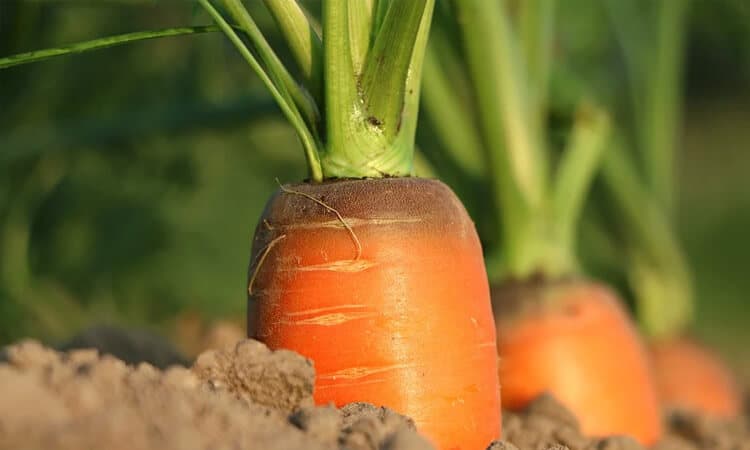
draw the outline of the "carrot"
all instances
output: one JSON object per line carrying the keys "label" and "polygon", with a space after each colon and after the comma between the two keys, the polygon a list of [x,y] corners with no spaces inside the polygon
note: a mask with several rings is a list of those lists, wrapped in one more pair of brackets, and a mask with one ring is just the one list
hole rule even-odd
{"label": "carrot", "polygon": [[[677,142],[681,98],[680,83],[682,78],[684,46],[689,1],[680,0],[656,5],[651,23],[660,25],[649,31],[654,38],[653,45],[641,46],[643,33],[626,33],[632,20],[642,20],[642,12],[622,7],[622,3],[608,2],[615,27],[622,27],[619,34],[620,47],[636,50],[627,56],[630,73],[635,73],[641,67],[648,67],[651,74],[640,83],[632,80],[626,92],[639,99],[632,118],[633,129],[623,129],[608,153],[602,172],[605,197],[600,206],[609,220],[607,228],[618,245],[616,266],[624,272],[635,301],[637,315],[642,328],[648,336],[659,395],[664,408],[686,408],[723,417],[735,417],[740,411],[740,392],[728,368],[712,351],[700,343],[687,337],[694,318],[694,288],[690,265],[680,244],[674,220],[677,203],[675,178],[679,146]],[[620,255],[627,255],[625,266]]]}
{"label": "carrot", "polygon": [[378,180],[357,180],[283,186],[269,202],[256,232],[249,275],[250,285],[249,333],[274,348],[290,348],[314,360],[317,374],[314,396],[317,403],[341,405],[358,400],[386,405],[413,418],[421,430],[442,448],[482,449],[499,436],[500,419],[495,332],[480,245],[473,225],[461,203],[445,184],[432,180],[395,178]]}
{"label": "carrot", "polygon": [[723,361],[711,350],[694,339],[685,336],[660,340],[651,344],[651,353],[661,402],[665,407],[688,409],[724,418],[733,418],[738,416],[742,407],[739,387],[731,372]]}
{"label": "carrot", "polygon": [[[384,2],[376,8],[369,2],[326,0],[322,6],[323,37],[297,2],[286,0],[265,0],[285,39],[303,77],[298,83],[277,57],[240,0],[223,0],[226,12],[237,25],[231,27],[209,0],[199,0],[265,83],[299,136],[306,154],[310,181],[282,186],[268,202],[255,230],[248,274],[248,333],[275,349],[292,349],[311,359],[318,373],[313,397],[320,404],[364,401],[387,406],[412,417],[418,428],[441,449],[483,449],[501,434],[495,329],[481,247],[472,221],[454,193],[439,181],[413,179],[414,145],[423,55],[435,0]],[[252,52],[234,30],[240,29],[253,44]]]}
{"label": "carrot", "polygon": [[498,327],[498,349],[502,356],[499,373],[503,394],[503,406],[512,409],[522,408],[545,391],[553,394],[578,417],[582,431],[587,435],[600,436],[615,434],[629,434],[645,445],[653,445],[660,435],[660,414],[646,351],[614,292],[599,283],[578,279],[554,283],[527,283],[492,289]]}
{"label": "carrot", "polygon": [[[576,255],[577,226],[592,179],[598,170],[611,130],[609,116],[599,105],[582,100],[576,111],[567,142],[559,155],[551,147],[545,119],[549,113],[547,96],[555,2],[521,2],[517,23],[510,18],[511,10],[505,3],[480,0],[464,0],[452,3],[454,16],[438,16],[437,27],[433,32],[427,54],[425,80],[425,104],[435,124],[435,131],[452,158],[431,158],[439,171],[445,160],[456,162],[446,170],[467,174],[466,186],[483,179],[494,201],[477,201],[474,212],[490,219],[483,220],[488,270],[492,284],[500,363],[499,377],[504,408],[521,409],[542,392],[550,392],[574,412],[586,433],[599,435],[630,434],[643,444],[652,445],[661,435],[657,396],[645,349],[631,320],[612,291],[584,279]],[[453,86],[464,86],[470,80],[468,96],[457,95]],[[460,40],[448,35],[454,29],[460,30]],[[464,45],[456,49],[455,41]]]}

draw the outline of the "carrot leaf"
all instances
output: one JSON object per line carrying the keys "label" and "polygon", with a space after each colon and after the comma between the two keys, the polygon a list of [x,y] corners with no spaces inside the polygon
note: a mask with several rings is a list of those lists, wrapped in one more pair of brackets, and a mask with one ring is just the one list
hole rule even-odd
{"label": "carrot leaf", "polygon": [[425,56],[424,64],[425,68],[422,82],[424,86],[422,97],[423,105],[441,142],[449,153],[457,169],[471,176],[479,176],[485,172],[485,163],[481,138],[473,122],[473,112],[460,97],[454,81],[442,63],[447,59],[454,63],[457,57],[447,45],[441,45],[439,29],[434,31],[430,39]]}
{"label": "carrot leaf", "polygon": [[253,55],[236,32],[210,2],[209,0],[197,0],[204,8],[222,30],[250,66],[256,73],[277,102],[285,116],[295,129],[302,142],[306,155],[311,178],[316,181],[322,181],[323,177],[319,156],[320,145],[304,120],[291,96],[286,89],[286,84],[280,79],[280,74],[272,71],[267,72]]}
{"label": "carrot leaf", "polygon": [[381,129],[386,138],[395,138],[401,127],[401,117],[406,89],[406,83],[412,63],[412,56],[427,0],[393,1],[387,12],[373,44],[373,48],[367,57],[361,79],[362,94],[368,121]]}
{"label": "carrot leaf", "polygon": [[293,101],[297,106],[305,119],[312,133],[316,134],[318,125],[320,121],[320,114],[316,104],[310,95],[300,87],[277,56],[248,12],[242,4],[241,0],[222,0],[229,14],[244,32],[257,52],[269,76],[278,84],[284,86],[284,90],[289,93]]}
{"label": "carrot leaf", "polygon": [[603,180],[612,201],[607,203],[616,210],[617,223],[626,242],[629,260],[628,275],[636,295],[639,321],[647,333],[656,337],[667,336],[681,331],[691,322],[693,314],[693,293],[688,265],[674,234],[670,221],[656,198],[650,194],[641,181],[634,165],[624,147],[621,138],[616,137],[604,158],[602,169]]}
{"label": "carrot leaf", "polygon": [[562,243],[562,248],[573,249],[576,226],[590,185],[600,166],[601,158],[607,139],[610,127],[609,118],[606,112],[592,105],[584,104],[578,109],[570,138],[559,165],[554,179],[553,200],[554,216],[560,239]]}
{"label": "carrot leaf", "polygon": [[77,43],[65,46],[27,52],[0,58],[0,69],[46,60],[54,57],[87,52],[150,39],[193,34],[198,34],[221,31],[217,26],[196,26],[192,27],[181,27],[159,30],[135,32],[105,37]]}
{"label": "carrot leaf", "polygon": [[375,4],[373,0],[362,0],[349,3],[348,10],[349,30],[352,58],[352,62],[355,73],[361,73],[368,54],[371,48],[373,20]]}
{"label": "carrot leaf", "polygon": [[321,38],[305,12],[296,0],[264,0],[268,8],[287,42],[298,65],[301,70],[305,84],[313,96],[318,101],[322,101],[322,88],[323,70],[322,43]]}
{"label": "carrot leaf", "polygon": [[520,33],[522,41],[522,48],[527,69],[531,99],[531,112],[533,121],[532,125],[539,129],[545,125],[544,121],[547,109],[547,98],[552,59],[552,42],[554,27],[556,0],[525,0],[519,4],[520,10]]}

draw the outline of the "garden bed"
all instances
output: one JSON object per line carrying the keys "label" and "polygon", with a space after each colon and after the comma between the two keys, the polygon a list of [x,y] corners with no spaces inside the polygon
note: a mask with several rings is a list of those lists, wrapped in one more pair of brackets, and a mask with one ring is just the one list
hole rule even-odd
{"label": "garden bed", "polygon": [[[95,350],[54,351],[34,341],[24,341],[5,349],[6,362],[0,364],[0,448],[55,449],[106,448],[111,449],[194,449],[217,448],[399,450],[431,448],[430,444],[417,433],[411,420],[385,408],[362,403],[350,404],[340,409],[313,406],[314,368],[308,360],[290,351],[271,351],[258,341],[246,340],[224,350],[203,352],[191,368],[173,366],[162,371],[146,363],[131,366],[109,355],[101,355]],[[630,438],[589,439],[581,435],[573,416],[548,396],[542,396],[522,413],[504,412],[504,437],[507,441],[492,443],[491,449],[635,450],[642,448]],[[750,449],[750,429],[747,418],[730,423],[675,411],[666,420],[669,433],[657,450]]]}

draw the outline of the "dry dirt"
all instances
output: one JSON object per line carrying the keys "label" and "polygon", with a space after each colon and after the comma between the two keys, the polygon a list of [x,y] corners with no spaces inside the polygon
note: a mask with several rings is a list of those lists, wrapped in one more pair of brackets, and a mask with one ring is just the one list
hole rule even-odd
{"label": "dry dirt", "polygon": [[[6,348],[5,363],[0,363],[0,449],[85,449],[89,448],[126,449],[258,449],[281,450],[289,449],[418,450],[433,448],[415,430],[411,420],[385,408],[362,403],[350,404],[340,409],[314,406],[312,400],[314,373],[312,363],[290,351],[271,351],[258,341],[244,340],[221,351],[208,351],[200,355],[191,368],[172,366],[162,371],[147,363],[131,366],[109,355],[101,355],[95,350],[54,351],[34,341],[25,341]],[[628,438],[589,439],[580,435],[575,418],[550,397],[543,396],[522,413],[504,413],[504,441],[492,443],[489,448],[496,450],[640,450],[640,446]],[[657,450],[750,450],[750,429],[746,420],[728,423],[674,412],[667,420],[671,432]]]}

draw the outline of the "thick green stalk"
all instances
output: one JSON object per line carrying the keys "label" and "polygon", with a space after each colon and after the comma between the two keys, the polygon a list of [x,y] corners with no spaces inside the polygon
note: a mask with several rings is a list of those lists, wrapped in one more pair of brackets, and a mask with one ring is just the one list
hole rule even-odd
{"label": "thick green stalk", "polygon": [[647,180],[657,198],[671,216],[674,205],[676,136],[679,118],[681,82],[681,73],[685,32],[684,33],[687,0],[657,1],[656,42],[648,65],[652,70],[652,76],[648,78],[643,115],[644,136],[643,149]]}
{"label": "thick green stalk", "polygon": [[425,54],[423,83],[424,87],[422,98],[427,113],[434,125],[435,131],[443,145],[449,152],[458,169],[467,174],[478,176],[486,172],[481,138],[473,122],[473,113],[459,96],[455,85],[441,65],[441,61],[454,56],[443,46],[439,46],[435,40],[436,36],[434,32]]}
{"label": "thick green stalk", "polygon": [[356,79],[352,63],[348,19],[348,0],[327,0],[323,5],[323,17],[324,71],[325,109],[327,128],[327,145],[326,154],[323,158],[324,164],[324,172],[329,172],[325,160],[329,155],[344,152],[352,143],[349,138],[352,133],[352,121],[357,116],[356,106],[358,102]]}
{"label": "thick green stalk", "polygon": [[301,70],[304,83],[318,104],[322,104],[323,88],[323,57],[322,42],[312,23],[308,20],[308,16],[296,0],[264,0],[266,5],[280,29],[290,48],[298,66]]}
{"label": "thick green stalk", "polygon": [[361,79],[362,95],[368,122],[377,126],[388,140],[394,139],[400,130],[406,90],[406,82],[409,72],[412,68],[412,57],[423,14],[427,5],[427,0],[394,1],[387,12],[364,67]]}
{"label": "thick green stalk", "polygon": [[59,56],[82,53],[150,39],[166,37],[214,32],[221,31],[217,26],[196,26],[194,27],[182,27],[159,30],[136,32],[106,37],[77,43],[66,46],[33,51],[0,58],[0,69],[36,62]]}
{"label": "thick green stalk", "polygon": [[420,103],[424,61],[432,20],[436,0],[426,0],[416,36],[406,75],[403,105],[400,120],[400,128],[396,138],[395,145],[402,153],[402,158],[412,159],[414,154],[414,146]]}
{"label": "thick green stalk", "polygon": [[359,0],[350,3],[348,6],[349,10],[349,31],[352,56],[352,62],[355,73],[359,75],[362,71],[371,47],[371,43],[374,36],[372,32],[374,10],[375,6],[372,0]]}
{"label": "thick green stalk", "polygon": [[570,252],[565,270],[576,266],[573,251],[576,247],[575,239],[576,229],[587,193],[594,177],[598,171],[610,128],[609,118],[606,112],[591,105],[582,105],[577,112],[575,121],[569,142],[563,154],[554,180],[553,199],[554,216],[560,242],[560,248]]}
{"label": "thick green stalk", "polygon": [[520,33],[522,40],[522,46],[526,64],[532,101],[531,108],[534,129],[540,130],[544,128],[547,109],[547,100],[552,59],[552,44],[555,18],[556,0],[525,0],[520,3]]}
{"label": "thick green stalk", "polygon": [[[413,166],[413,137],[418,106],[419,84],[424,47],[431,17],[433,0],[426,0],[391,3],[365,63],[361,76],[355,73],[352,58],[348,8],[349,2],[341,0],[330,0],[324,3],[324,53],[325,65],[326,115],[328,126],[327,147],[322,159],[325,178],[404,176],[411,175]],[[391,69],[383,73],[383,67]]]}
{"label": "thick green stalk", "polygon": [[512,276],[525,276],[538,270],[545,252],[546,242],[546,190],[547,164],[541,140],[534,132],[531,122],[523,62],[520,58],[510,22],[500,2],[480,0],[462,0],[455,3],[469,69],[475,87],[482,132],[489,156],[494,193],[499,202],[499,221],[502,225],[506,267]]}
{"label": "thick green stalk", "polygon": [[639,318],[645,331],[655,337],[667,336],[683,330],[692,319],[693,309],[692,287],[687,263],[676,240],[670,221],[660,204],[643,186],[632,162],[628,159],[620,139],[615,139],[605,156],[602,172],[605,187],[610,199],[608,205],[614,208],[617,228],[625,242],[629,259],[628,274],[637,298]]}

